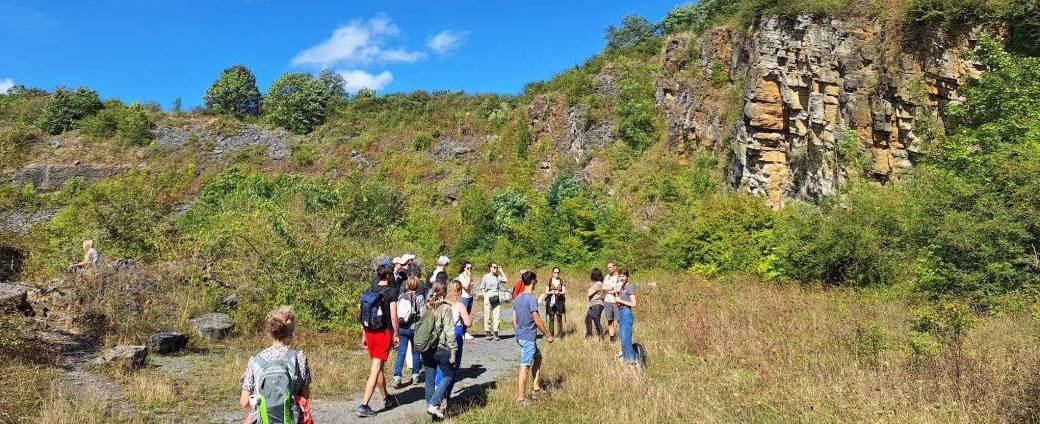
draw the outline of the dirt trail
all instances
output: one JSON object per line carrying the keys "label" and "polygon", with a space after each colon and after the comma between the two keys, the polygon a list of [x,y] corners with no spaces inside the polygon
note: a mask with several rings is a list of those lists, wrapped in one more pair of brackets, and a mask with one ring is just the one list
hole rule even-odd
{"label": "dirt trail", "polygon": [[132,413],[116,381],[105,375],[87,370],[86,365],[96,354],[96,343],[93,338],[43,324],[38,334],[40,339],[50,346],[57,357],[57,364],[64,372],[55,386],[63,393],[79,403],[94,403],[108,406],[111,412],[117,415],[128,415]]}

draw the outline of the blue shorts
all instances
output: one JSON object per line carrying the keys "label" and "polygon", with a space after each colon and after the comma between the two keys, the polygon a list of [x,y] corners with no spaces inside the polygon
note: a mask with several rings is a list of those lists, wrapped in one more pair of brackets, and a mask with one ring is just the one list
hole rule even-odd
{"label": "blue shorts", "polygon": [[523,340],[517,339],[521,349],[521,355],[520,366],[530,366],[533,364],[534,358],[541,355],[536,341]]}

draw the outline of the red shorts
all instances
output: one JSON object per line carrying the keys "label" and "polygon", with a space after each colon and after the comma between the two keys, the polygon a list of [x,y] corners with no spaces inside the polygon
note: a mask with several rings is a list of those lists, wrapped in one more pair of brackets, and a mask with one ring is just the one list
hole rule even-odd
{"label": "red shorts", "polygon": [[367,349],[371,358],[376,358],[387,362],[390,353],[392,342],[392,330],[388,329],[383,331],[364,331]]}

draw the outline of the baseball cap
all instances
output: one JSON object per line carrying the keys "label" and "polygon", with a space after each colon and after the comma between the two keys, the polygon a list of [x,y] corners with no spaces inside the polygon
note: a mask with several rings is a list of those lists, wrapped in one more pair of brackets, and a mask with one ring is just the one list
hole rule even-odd
{"label": "baseball cap", "polygon": [[377,265],[381,267],[390,265],[391,263],[390,259],[385,258],[381,258]]}
{"label": "baseball cap", "polygon": [[405,261],[402,260],[402,257],[394,257],[391,262],[394,264],[403,264]]}
{"label": "baseball cap", "polygon": [[405,254],[401,256],[401,259],[402,263],[406,263],[415,259],[416,259],[416,256],[412,254]]}

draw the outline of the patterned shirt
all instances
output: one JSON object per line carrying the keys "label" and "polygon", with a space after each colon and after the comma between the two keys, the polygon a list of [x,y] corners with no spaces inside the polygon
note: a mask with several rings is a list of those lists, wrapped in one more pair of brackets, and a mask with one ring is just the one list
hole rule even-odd
{"label": "patterned shirt", "polygon": [[[311,384],[312,378],[306,355],[303,351],[296,351],[296,355],[298,364],[298,380],[294,392],[298,393],[299,389]],[[256,381],[257,377],[262,371],[256,363],[251,358],[242,376],[241,390],[249,392],[253,392],[256,385]],[[274,361],[283,359],[290,349],[286,346],[272,346],[265,349],[259,353],[260,357],[268,361]]]}

